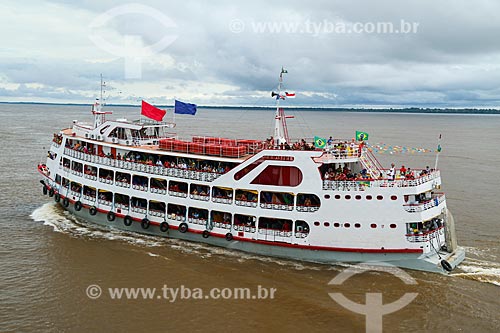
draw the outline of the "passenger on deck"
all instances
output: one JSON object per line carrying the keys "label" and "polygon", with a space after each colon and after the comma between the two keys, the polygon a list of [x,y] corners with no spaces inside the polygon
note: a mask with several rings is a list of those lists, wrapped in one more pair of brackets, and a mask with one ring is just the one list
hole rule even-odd
{"label": "passenger on deck", "polygon": [[289,222],[287,221],[286,220],[283,224],[282,231],[287,232],[291,231],[291,227]]}
{"label": "passenger on deck", "polygon": [[391,167],[387,173],[389,180],[395,180],[395,164],[393,163],[392,162]]}
{"label": "passenger on deck", "polygon": [[402,166],[399,171],[400,171],[400,177],[403,177],[404,178],[406,174],[407,170],[403,164]]}

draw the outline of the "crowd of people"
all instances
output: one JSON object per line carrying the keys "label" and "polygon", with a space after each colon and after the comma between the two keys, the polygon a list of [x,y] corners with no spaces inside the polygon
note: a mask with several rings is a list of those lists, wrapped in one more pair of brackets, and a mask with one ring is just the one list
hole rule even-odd
{"label": "crowd of people", "polygon": [[67,148],[92,155],[130,162],[143,164],[151,166],[158,166],[168,168],[174,168],[184,170],[224,174],[231,170],[236,164],[229,162],[212,161],[163,155],[147,154],[139,152],[130,151],[126,154],[122,155],[119,151],[116,156],[109,152],[106,154],[102,152],[96,152],[96,147],[84,145],[82,145],[78,142],[74,142],[71,140],[67,140],[66,145]]}
{"label": "crowd of people", "polygon": [[339,166],[336,168],[329,167],[323,174],[323,180],[346,181],[362,180],[366,180],[371,179],[366,169],[362,169],[359,173],[354,172],[346,165],[343,167]]}

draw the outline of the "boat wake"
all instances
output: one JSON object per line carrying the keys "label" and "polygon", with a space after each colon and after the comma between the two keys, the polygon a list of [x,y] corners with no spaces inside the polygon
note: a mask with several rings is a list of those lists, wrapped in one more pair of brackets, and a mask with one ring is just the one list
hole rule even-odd
{"label": "boat wake", "polygon": [[167,260],[171,260],[168,257],[153,250],[160,247],[163,248],[167,247],[173,250],[188,254],[194,254],[203,259],[207,259],[213,257],[220,257],[226,260],[230,258],[237,262],[242,263],[251,260],[255,260],[260,262],[277,264],[281,266],[298,270],[324,270],[326,266],[328,270],[338,270],[340,266],[327,266],[315,264],[255,255],[200,243],[196,243],[170,238],[162,238],[155,236],[151,236],[104,227],[86,222],[85,220],[80,219],[63,209],[55,203],[49,202],[34,210],[30,216],[35,222],[41,222],[45,225],[52,227],[55,232],[59,232],[77,238],[84,238],[101,239],[125,242],[129,244],[143,248],[145,254],[151,257],[156,257]]}
{"label": "boat wake", "polygon": [[459,269],[463,272],[452,273],[451,276],[463,278],[491,284],[498,286],[500,286],[500,263],[493,261],[494,257],[490,254],[480,249],[469,247],[465,248],[468,254],[492,260],[489,260],[466,257],[464,261],[459,265]]}

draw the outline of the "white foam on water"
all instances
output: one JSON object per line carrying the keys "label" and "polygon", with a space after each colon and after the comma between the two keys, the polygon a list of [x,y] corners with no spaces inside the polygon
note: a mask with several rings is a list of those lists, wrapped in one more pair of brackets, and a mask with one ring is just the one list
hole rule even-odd
{"label": "white foam on water", "polygon": [[463,247],[468,255],[480,258],[484,260],[485,259],[486,259],[490,261],[498,261],[495,259],[497,259],[496,255],[495,255],[491,253],[491,249],[487,248],[484,248],[468,247],[465,246]]}
{"label": "white foam on water", "polygon": [[[84,237],[98,239],[104,239],[114,241],[123,241],[133,245],[149,248],[160,247],[165,247],[187,254],[194,254],[204,259],[209,259],[215,257],[219,257],[223,259],[231,259],[241,263],[253,260],[265,263],[273,263],[281,266],[298,270],[329,270],[333,269],[338,270],[333,266],[318,265],[308,263],[251,254],[201,243],[188,242],[181,240],[169,238],[162,238],[155,236],[149,236],[100,226],[95,224],[91,224],[75,217],[75,216],[59,207],[56,203],[50,202],[34,210],[30,216],[34,221],[41,222],[45,225],[52,227],[54,231],[66,234],[75,237]],[[171,260],[160,254],[147,251],[144,253],[152,257],[161,257],[167,260]]]}
{"label": "white foam on water", "polygon": [[452,273],[451,276],[465,278],[485,283],[489,283],[500,287],[500,263],[466,257],[466,259],[457,267],[464,272],[462,273]]}

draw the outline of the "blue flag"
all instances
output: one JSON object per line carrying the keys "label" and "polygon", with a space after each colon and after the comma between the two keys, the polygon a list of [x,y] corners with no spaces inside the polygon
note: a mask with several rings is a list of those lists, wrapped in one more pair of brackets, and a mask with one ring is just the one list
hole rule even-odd
{"label": "blue flag", "polygon": [[176,100],[175,101],[175,110],[174,112],[178,114],[186,114],[195,115],[197,110],[197,106],[194,104],[186,103]]}

